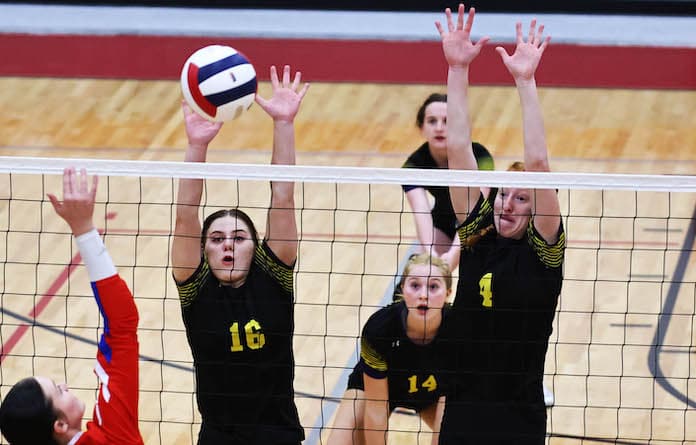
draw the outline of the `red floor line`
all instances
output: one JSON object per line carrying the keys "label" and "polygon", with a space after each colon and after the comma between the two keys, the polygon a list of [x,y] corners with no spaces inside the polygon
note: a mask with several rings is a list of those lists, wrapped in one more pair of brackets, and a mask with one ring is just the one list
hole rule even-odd
{"label": "red floor line", "polygon": [[[72,257],[70,264],[66,265],[61,272],[29,313],[29,317],[36,319],[48,305],[52,299],[69,278],[76,266],[80,264],[82,256],[78,253]],[[21,339],[29,328],[29,324],[21,323],[10,336],[7,341],[0,346],[0,365]]]}
{"label": "red floor line", "polygon": [[[36,319],[48,305],[59,289],[63,286],[77,266],[81,263],[81,256],[78,252],[72,258],[69,264],[64,267],[64,268],[41,297],[30,312],[28,316],[33,319]],[[29,328],[29,324],[22,323],[14,330],[6,342],[0,343],[0,365],[22,338]],[[107,221],[116,218],[116,212],[109,212],[106,216]],[[101,229],[98,232],[103,233]]]}

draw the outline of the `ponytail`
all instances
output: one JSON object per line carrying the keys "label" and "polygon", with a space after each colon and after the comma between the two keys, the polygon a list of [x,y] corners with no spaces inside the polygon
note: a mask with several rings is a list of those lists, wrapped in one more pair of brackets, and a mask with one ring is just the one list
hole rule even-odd
{"label": "ponytail", "polygon": [[495,230],[494,224],[491,224],[481,229],[476,232],[471,234],[465,238],[462,242],[462,247],[469,248],[473,247],[485,236],[490,232]]}

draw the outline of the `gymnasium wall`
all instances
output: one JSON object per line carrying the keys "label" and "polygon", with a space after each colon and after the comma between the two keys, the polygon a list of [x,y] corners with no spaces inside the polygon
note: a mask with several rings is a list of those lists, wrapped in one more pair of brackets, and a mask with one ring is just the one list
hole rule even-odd
{"label": "gymnasium wall", "polygon": [[[115,7],[116,2],[58,2],[46,0],[40,3],[0,4],[0,52],[6,56],[0,67],[0,76],[27,76],[150,79],[178,79],[183,61],[196,49],[209,44],[227,44],[245,53],[259,70],[260,80],[267,80],[267,66],[289,64],[302,67],[317,82],[369,82],[442,84],[447,68],[433,21],[442,18],[441,7],[428,2],[437,12],[390,13],[252,9],[94,7],[96,3]],[[511,79],[493,48],[499,44],[512,52],[514,45],[513,25],[516,20],[530,21],[533,17],[541,18],[554,37],[537,76],[540,86],[579,87],[696,89],[696,16],[675,15],[563,14],[501,13],[493,14],[482,11],[502,1],[483,1],[475,30],[481,35],[490,35],[491,41],[482,52],[471,75],[472,84],[511,85]],[[650,5],[681,5],[683,11],[695,5],[696,1],[614,1],[615,5],[632,3]],[[276,0],[254,0],[254,6],[311,6],[312,2],[283,2]],[[129,1],[128,5],[184,5],[183,1]],[[248,1],[201,1],[188,3],[211,6],[242,5]],[[394,6],[392,1],[375,2],[373,7]],[[367,6],[368,1],[356,0],[350,4],[355,7]],[[348,2],[336,0],[323,4],[338,7]],[[557,3],[571,6],[574,1]]]}

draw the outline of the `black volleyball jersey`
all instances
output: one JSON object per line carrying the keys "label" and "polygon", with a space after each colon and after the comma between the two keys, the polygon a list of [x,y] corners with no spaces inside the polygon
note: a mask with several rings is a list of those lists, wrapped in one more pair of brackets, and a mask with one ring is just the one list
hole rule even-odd
{"label": "black volleyball jersey", "polygon": [[294,402],[294,361],[292,348],[293,322],[293,268],[282,263],[264,241],[255,251],[251,267],[245,282],[240,288],[222,285],[211,272],[207,261],[203,260],[193,275],[178,286],[184,324],[194,360],[196,375],[196,395],[203,422],[228,433],[235,443],[299,443],[304,437]]}
{"label": "black volleyball jersey", "polygon": [[[360,360],[354,371],[358,373],[354,377],[360,380],[352,379],[357,389],[364,389],[362,372],[376,379],[388,378],[390,411],[399,406],[419,411],[437,402],[438,398],[445,393],[447,386],[447,374],[444,370],[444,362],[451,352],[438,334],[429,344],[416,344],[406,335],[406,319],[408,310],[404,301],[402,300],[384,307],[371,316],[366,323],[362,331]],[[450,307],[448,304],[443,310],[441,329],[449,321]]]}
{"label": "black volleyball jersey", "polygon": [[[499,443],[486,439],[508,434],[512,443],[543,443],[546,418],[542,384],[546,351],[562,283],[562,269],[565,246],[565,235],[561,224],[557,242],[550,246],[538,233],[531,219],[525,236],[519,240],[502,238],[493,230],[472,247],[467,247],[462,243],[458,287],[454,305],[456,325],[454,329],[458,354],[453,392],[448,395],[443,431],[445,439],[452,430],[464,431],[467,437],[481,435],[469,443]],[[493,206],[496,190],[492,189],[487,200],[481,196],[473,211],[458,230],[461,240],[493,223]]]}
{"label": "black volleyball jersey", "polygon": [[[452,238],[455,236],[457,224],[456,216],[450,198],[448,186],[424,186],[402,185],[404,192],[408,192],[413,189],[423,187],[434,197],[434,203],[431,213],[433,220],[434,227],[438,228]],[[434,169],[439,168],[430,151],[428,142],[426,142],[410,155],[401,168],[409,168]],[[476,158],[479,170],[494,170],[494,161],[489,151],[480,143],[475,142],[472,144],[474,155]]]}

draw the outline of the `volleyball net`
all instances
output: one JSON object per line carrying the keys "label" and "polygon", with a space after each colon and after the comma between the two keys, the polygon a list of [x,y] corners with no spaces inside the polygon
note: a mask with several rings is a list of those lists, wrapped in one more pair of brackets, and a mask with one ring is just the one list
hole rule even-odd
{"label": "volleyball net", "polygon": [[[92,371],[100,327],[99,312],[67,225],[55,214],[45,194],[62,195],[61,169],[72,165],[100,176],[95,220],[118,269],[133,291],[140,314],[140,423],[146,444],[195,444],[200,420],[196,407],[192,362],[169,262],[178,177],[206,178],[201,217],[223,208],[238,207],[248,213],[262,232],[270,197],[269,180],[294,181],[300,244],[295,273],[295,398],[309,445],[325,443],[349,374],[358,359],[361,328],[370,315],[391,300],[395,283],[416,241],[413,218],[400,184],[557,188],[568,242],[563,285],[546,359],[545,386],[554,393],[554,404],[548,411],[549,443],[691,443],[696,441],[696,325],[696,268],[692,257],[696,219],[696,177],[672,176],[494,172],[465,172],[432,170],[213,164],[25,158],[0,158],[0,341],[0,395],[21,378],[38,373],[66,383],[86,402],[93,400],[97,383]],[[390,443],[429,443],[429,428],[415,416],[396,412],[390,420]]]}

